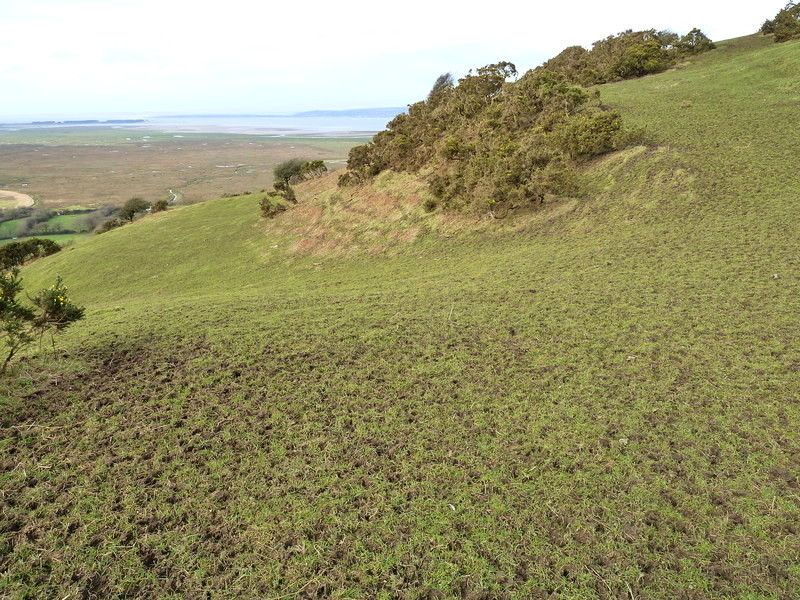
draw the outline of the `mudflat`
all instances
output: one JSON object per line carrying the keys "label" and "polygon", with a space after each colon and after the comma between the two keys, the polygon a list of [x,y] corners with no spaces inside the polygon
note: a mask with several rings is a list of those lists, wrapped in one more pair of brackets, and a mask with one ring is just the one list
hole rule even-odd
{"label": "mudflat", "polygon": [[150,201],[175,199],[173,194],[183,202],[194,202],[247,191],[255,192],[271,186],[273,169],[276,164],[291,157],[326,160],[329,169],[344,165],[349,149],[359,141],[354,139],[309,139],[275,138],[253,135],[186,134],[181,137],[153,132],[136,138],[128,132],[115,134],[129,138],[113,139],[108,131],[97,131],[94,140],[91,131],[82,131],[74,134],[50,133],[47,140],[32,139],[24,144],[24,135],[17,135],[13,143],[6,143],[0,135],[0,190],[22,186],[45,208],[63,208],[74,206],[120,205],[131,197],[138,196]]}

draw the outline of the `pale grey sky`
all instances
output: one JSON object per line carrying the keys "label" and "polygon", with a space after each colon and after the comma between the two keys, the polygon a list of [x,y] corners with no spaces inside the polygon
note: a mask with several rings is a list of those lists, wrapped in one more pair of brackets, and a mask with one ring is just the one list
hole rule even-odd
{"label": "pale grey sky", "polygon": [[266,113],[321,109],[402,106],[423,98],[437,75],[450,70],[460,77],[469,69],[500,60],[512,60],[521,72],[535,66],[571,44],[585,45],[623,29],[671,29],[682,34],[697,25],[715,41],[752,33],[785,4],[785,0],[735,3],[721,0],[676,0],[655,3],[627,0],[552,2],[545,3],[497,0],[471,4],[463,1],[409,0],[387,4],[379,0],[278,2],[242,0],[209,3],[193,0],[0,0],[0,119],[168,113]]}

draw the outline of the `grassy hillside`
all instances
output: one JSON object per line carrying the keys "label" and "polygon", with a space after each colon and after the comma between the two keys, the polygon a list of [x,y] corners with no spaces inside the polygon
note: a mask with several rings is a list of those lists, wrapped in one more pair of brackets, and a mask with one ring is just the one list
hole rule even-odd
{"label": "grassy hillside", "polygon": [[478,221],[420,210],[424,186],[405,175],[384,174],[368,189],[341,192],[322,181],[306,185],[299,208],[267,223],[258,219],[258,196],[222,199],[158,214],[74,246],[23,270],[32,291],[61,274],[88,316],[50,352],[21,361],[0,405],[3,507],[0,525],[0,594],[10,597],[319,598],[793,598],[800,587],[800,404],[800,265],[796,178],[799,45],[754,37],[730,41],[687,65],[661,75],[601,87],[602,98],[633,124],[646,125],[649,144],[598,158],[583,175],[582,194],[502,221]]}

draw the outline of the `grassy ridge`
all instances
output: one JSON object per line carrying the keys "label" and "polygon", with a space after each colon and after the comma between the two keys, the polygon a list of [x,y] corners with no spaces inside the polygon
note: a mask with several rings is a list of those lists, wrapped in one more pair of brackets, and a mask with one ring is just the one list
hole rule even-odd
{"label": "grassy ridge", "polygon": [[[447,219],[396,210],[382,217],[419,230],[414,245],[381,254],[318,253],[344,225],[335,211],[302,229],[290,214],[267,225],[259,221],[257,196],[223,199],[160,214],[92,239],[25,269],[26,284],[34,290],[59,273],[89,310],[86,322],[67,335],[60,347],[73,357],[66,363],[44,357],[23,362],[1,413],[4,504],[0,590],[13,597],[98,596],[193,598],[335,597],[352,598],[791,598],[800,586],[798,392],[800,293],[796,189],[786,171],[798,138],[797,126],[769,127],[797,106],[792,85],[800,44],[774,46],[749,38],[732,41],[681,70],[601,88],[604,100],[622,108],[626,119],[648,125],[648,135],[660,146],[633,148],[599,160],[585,175],[586,197],[544,208],[544,212],[445,237]],[[359,201],[308,189],[302,210],[322,215],[344,206],[355,215]],[[742,135],[740,119],[747,118],[752,151],[730,143]],[[394,233],[365,226],[354,239],[388,238]],[[297,237],[320,239],[313,254],[303,254]],[[371,209],[393,189],[375,190]],[[714,88],[724,93],[713,104],[703,101]]]}

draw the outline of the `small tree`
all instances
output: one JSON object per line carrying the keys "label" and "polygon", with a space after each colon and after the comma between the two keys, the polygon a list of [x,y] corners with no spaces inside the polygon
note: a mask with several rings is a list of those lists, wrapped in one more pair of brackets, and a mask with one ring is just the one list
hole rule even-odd
{"label": "small tree", "polygon": [[268,218],[273,218],[288,209],[285,203],[297,204],[297,199],[294,191],[290,184],[294,184],[320,176],[327,172],[327,168],[322,160],[316,160],[306,161],[302,159],[290,159],[277,165],[274,169],[274,180],[273,185],[274,191],[268,193],[260,202],[262,215]]}
{"label": "small tree", "polygon": [[689,54],[696,54],[708,51],[716,48],[716,45],[698,28],[693,28],[690,32],[680,38],[675,47]]}
{"label": "small tree", "polygon": [[304,159],[294,158],[279,163],[273,170],[275,180],[276,190],[278,182],[282,182],[288,186],[293,177],[297,175],[306,162]]}
{"label": "small tree", "polygon": [[32,300],[34,308],[26,307],[20,303],[17,296],[23,290],[18,267],[0,271],[0,339],[9,351],[0,369],[0,374],[4,374],[10,362],[19,351],[37,339],[41,342],[45,334],[50,333],[54,340],[54,335],[64,330],[72,323],[83,318],[85,309],[74,304],[69,298],[60,276],[50,288],[41,290]]}
{"label": "small tree", "polygon": [[291,183],[297,183],[320,176],[327,172],[327,168],[322,160],[311,160],[303,163],[298,171],[291,179]]}
{"label": "small tree", "polygon": [[159,212],[166,211],[168,207],[168,200],[162,199],[154,203],[151,208],[151,212],[154,213]]}
{"label": "small tree", "polygon": [[139,197],[135,197],[128,200],[124,205],[119,214],[119,218],[128,221],[133,221],[136,215],[137,214],[146,211],[151,205],[150,203]]}

